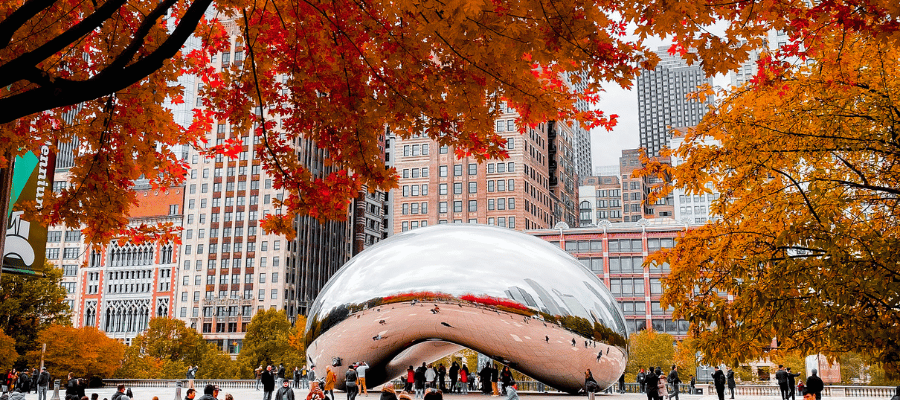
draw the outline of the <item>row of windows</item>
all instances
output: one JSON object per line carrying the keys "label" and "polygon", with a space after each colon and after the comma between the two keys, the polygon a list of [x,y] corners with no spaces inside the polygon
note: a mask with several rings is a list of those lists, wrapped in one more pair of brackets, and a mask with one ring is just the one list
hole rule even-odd
{"label": "row of windows", "polygon": [[619,199],[611,199],[607,200],[597,200],[596,205],[597,208],[618,207],[622,206],[621,205],[621,200]]}
{"label": "row of windows", "polygon": [[694,215],[692,214],[705,215],[707,212],[707,206],[686,206],[684,207],[680,207],[681,214],[686,215]]}
{"label": "row of windows", "polygon": [[[223,274],[219,276],[219,284],[240,284],[242,275],[244,277],[243,282],[248,284],[252,284],[254,279],[254,274]],[[271,272],[270,283],[279,283],[279,272]],[[212,285],[216,283],[216,275],[206,275],[206,284]],[[194,285],[200,285],[204,275],[194,275]],[[266,283],[266,281],[268,274],[262,273],[259,276],[259,284]],[[191,279],[190,275],[184,275],[182,285],[190,285]]]}
{"label": "row of windows", "polygon": [[[500,210],[511,210],[515,209],[515,198],[499,198],[493,199],[487,199],[487,211]],[[478,200],[468,200],[467,205],[467,212],[478,212]],[[458,213],[463,212],[463,201],[452,201],[453,207],[453,212]],[[448,202],[444,201],[438,203],[438,211],[440,214],[444,214],[448,213]]]}
{"label": "row of windows", "polygon": [[[590,252],[594,253],[603,251],[603,241],[599,239],[593,240],[570,240],[565,242],[565,248],[566,252],[586,253]],[[642,252],[642,239],[610,239],[608,242],[609,252]],[[670,248],[674,247],[674,238],[647,238],[648,251],[655,251],[661,248]]]}
{"label": "row of windows", "polygon": [[[82,242],[82,233],[79,231],[65,231],[65,242]],[[56,243],[60,242],[63,236],[63,231],[48,231],[47,236],[47,243]]]}
{"label": "row of windows", "polygon": [[[234,197],[224,197],[224,207],[245,206],[247,202],[247,197],[242,195]],[[222,198],[216,197],[211,199],[211,207],[216,208],[222,206]],[[259,204],[259,200],[257,195],[251,195],[249,198],[249,205],[253,206]],[[201,198],[199,204],[199,208],[203,209],[207,208],[208,199],[204,198]],[[191,210],[195,209],[196,203],[196,199],[188,199],[188,209]],[[263,204],[271,204],[271,196],[265,194]],[[276,199],[280,201],[283,200],[283,193],[276,194]],[[195,185],[191,185],[192,189]]]}
{"label": "row of windows", "polygon": [[[244,232],[243,227],[234,227],[234,230],[230,227],[222,228],[222,238],[239,238],[244,236]],[[219,238],[219,228],[211,228],[209,231],[209,238]],[[247,232],[248,236],[252,237],[257,235],[257,229],[255,226],[247,227]],[[193,229],[188,229],[184,231],[184,239],[193,239]],[[197,238],[200,239],[206,238],[206,229],[197,229]],[[268,242],[265,241],[261,243],[261,250],[266,251],[268,247]]]}
{"label": "row of windows", "polygon": [[[660,319],[651,319],[653,330],[661,333],[665,333],[677,335],[684,335],[688,333],[689,324],[688,321],[682,320]],[[627,319],[626,322],[630,332],[636,332],[647,329],[646,319]]]}
{"label": "row of windows", "polygon": [[[81,252],[79,248],[64,248],[63,251],[63,259],[78,259]],[[47,259],[58,260],[60,257],[60,248],[46,248],[45,254]]]}
{"label": "row of windows", "polygon": [[[242,264],[243,264],[245,268],[254,268],[254,258],[248,258],[243,260],[240,258],[235,258],[230,260],[226,258],[221,260],[211,259],[207,260],[207,269],[212,270],[218,267],[223,268],[228,268],[230,264],[231,268],[241,268]],[[259,260],[259,268],[267,268],[267,257],[261,257]],[[272,257],[272,267],[280,267],[280,257]],[[198,271],[202,270],[203,260],[195,260],[195,270]],[[185,260],[183,264],[183,270],[190,270],[191,260]]]}
{"label": "row of windows", "polygon": [[610,210],[608,211],[604,210],[602,211],[598,211],[596,212],[598,220],[608,219],[621,218],[621,211],[619,210]]}

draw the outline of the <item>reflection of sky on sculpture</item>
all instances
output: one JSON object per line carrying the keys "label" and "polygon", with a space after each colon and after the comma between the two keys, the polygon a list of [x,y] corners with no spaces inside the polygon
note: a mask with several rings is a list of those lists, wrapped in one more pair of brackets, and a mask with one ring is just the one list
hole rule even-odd
{"label": "reflection of sky on sculpture", "polygon": [[[615,305],[615,301],[603,284],[579,262],[563,251],[543,240],[512,230],[479,225],[454,224],[431,226],[410,231],[388,239],[354,257],[332,277],[311,308],[310,315],[322,317],[338,306],[364,302],[370,299],[404,293],[427,291],[447,293],[456,296],[467,294],[484,295],[515,300],[504,292],[511,287],[517,287],[530,294],[542,309],[549,309],[537,291],[523,279],[529,276],[548,293],[558,306],[576,315],[590,319],[590,311],[604,319],[603,324],[625,335],[624,324],[610,323],[617,320],[614,313],[604,307],[597,309],[597,294],[608,296],[603,303]],[[572,296],[565,300],[553,292]],[[569,307],[573,302],[577,302],[580,307]],[[509,271],[516,271],[511,277]]]}

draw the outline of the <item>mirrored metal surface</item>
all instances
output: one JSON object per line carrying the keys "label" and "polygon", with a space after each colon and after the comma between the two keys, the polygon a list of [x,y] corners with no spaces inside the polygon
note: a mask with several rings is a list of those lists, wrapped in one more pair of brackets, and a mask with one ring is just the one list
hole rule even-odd
{"label": "mirrored metal surface", "polygon": [[[368,386],[374,386],[404,374],[407,367],[435,360],[463,347],[473,349],[560,390],[573,392],[583,388],[585,371],[589,368],[602,388],[613,384],[624,370],[627,359],[627,332],[623,317],[614,298],[600,280],[570,255],[543,240],[512,230],[479,225],[453,224],[416,229],[388,239],[354,257],[333,276],[311,307],[307,327],[307,358],[322,371],[336,358],[343,360],[336,370],[338,389],[343,388],[344,371],[352,362],[365,361],[371,366],[366,375]],[[480,366],[469,365],[470,372]]]}

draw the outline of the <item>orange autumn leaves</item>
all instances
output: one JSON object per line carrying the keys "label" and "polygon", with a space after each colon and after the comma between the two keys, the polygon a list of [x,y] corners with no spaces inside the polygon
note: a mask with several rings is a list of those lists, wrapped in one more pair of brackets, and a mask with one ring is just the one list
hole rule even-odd
{"label": "orange autumn leaves", "polygon": [[900,313],[895,306],[900,291],[897,247],[900,241],[896,199],[900,182],[897,97],[900,92],[900,52],[895,46],[864,35],[844,34],[829,37],[819,34],[820,47],[809,49],[810,61],[728,93],[698,127],[687,132],[684,146],[672,152],[686,161],[674,168],[658,167],[674,177],[677,185],[696,195],[713,190],[722,194],[710,207],[719,218],[705,226],[686,232],[675,248],[651,256],[651,262],[669,262],[672,268],[662,302],[675,307],[675,317],[689,319],[697,345],[713,361],[738,361],[767,355],[774,337],[781,349],[837,356],[846,351],[859,351],[895,375],[900,367],[900,346],[895,339],[900,333]]}

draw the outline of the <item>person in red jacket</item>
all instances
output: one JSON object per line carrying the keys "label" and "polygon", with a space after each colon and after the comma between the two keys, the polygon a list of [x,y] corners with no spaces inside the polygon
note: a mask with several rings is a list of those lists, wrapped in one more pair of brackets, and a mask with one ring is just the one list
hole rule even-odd
{"label": "person in red jacket", "polygon": [[462,394],[468,394],[468,374],[469,374],[467,366],[464,363],[462,367],[459,371],[459,380]]}
{"label": "person in red jacket", "polygon": [[412,392],[413,386],[415,379],[414,374],[415,376],[415,372],[412,365],[410,365],[407,370],[407,375],[406,384],[404,388],[404,392],[410,393]]}

